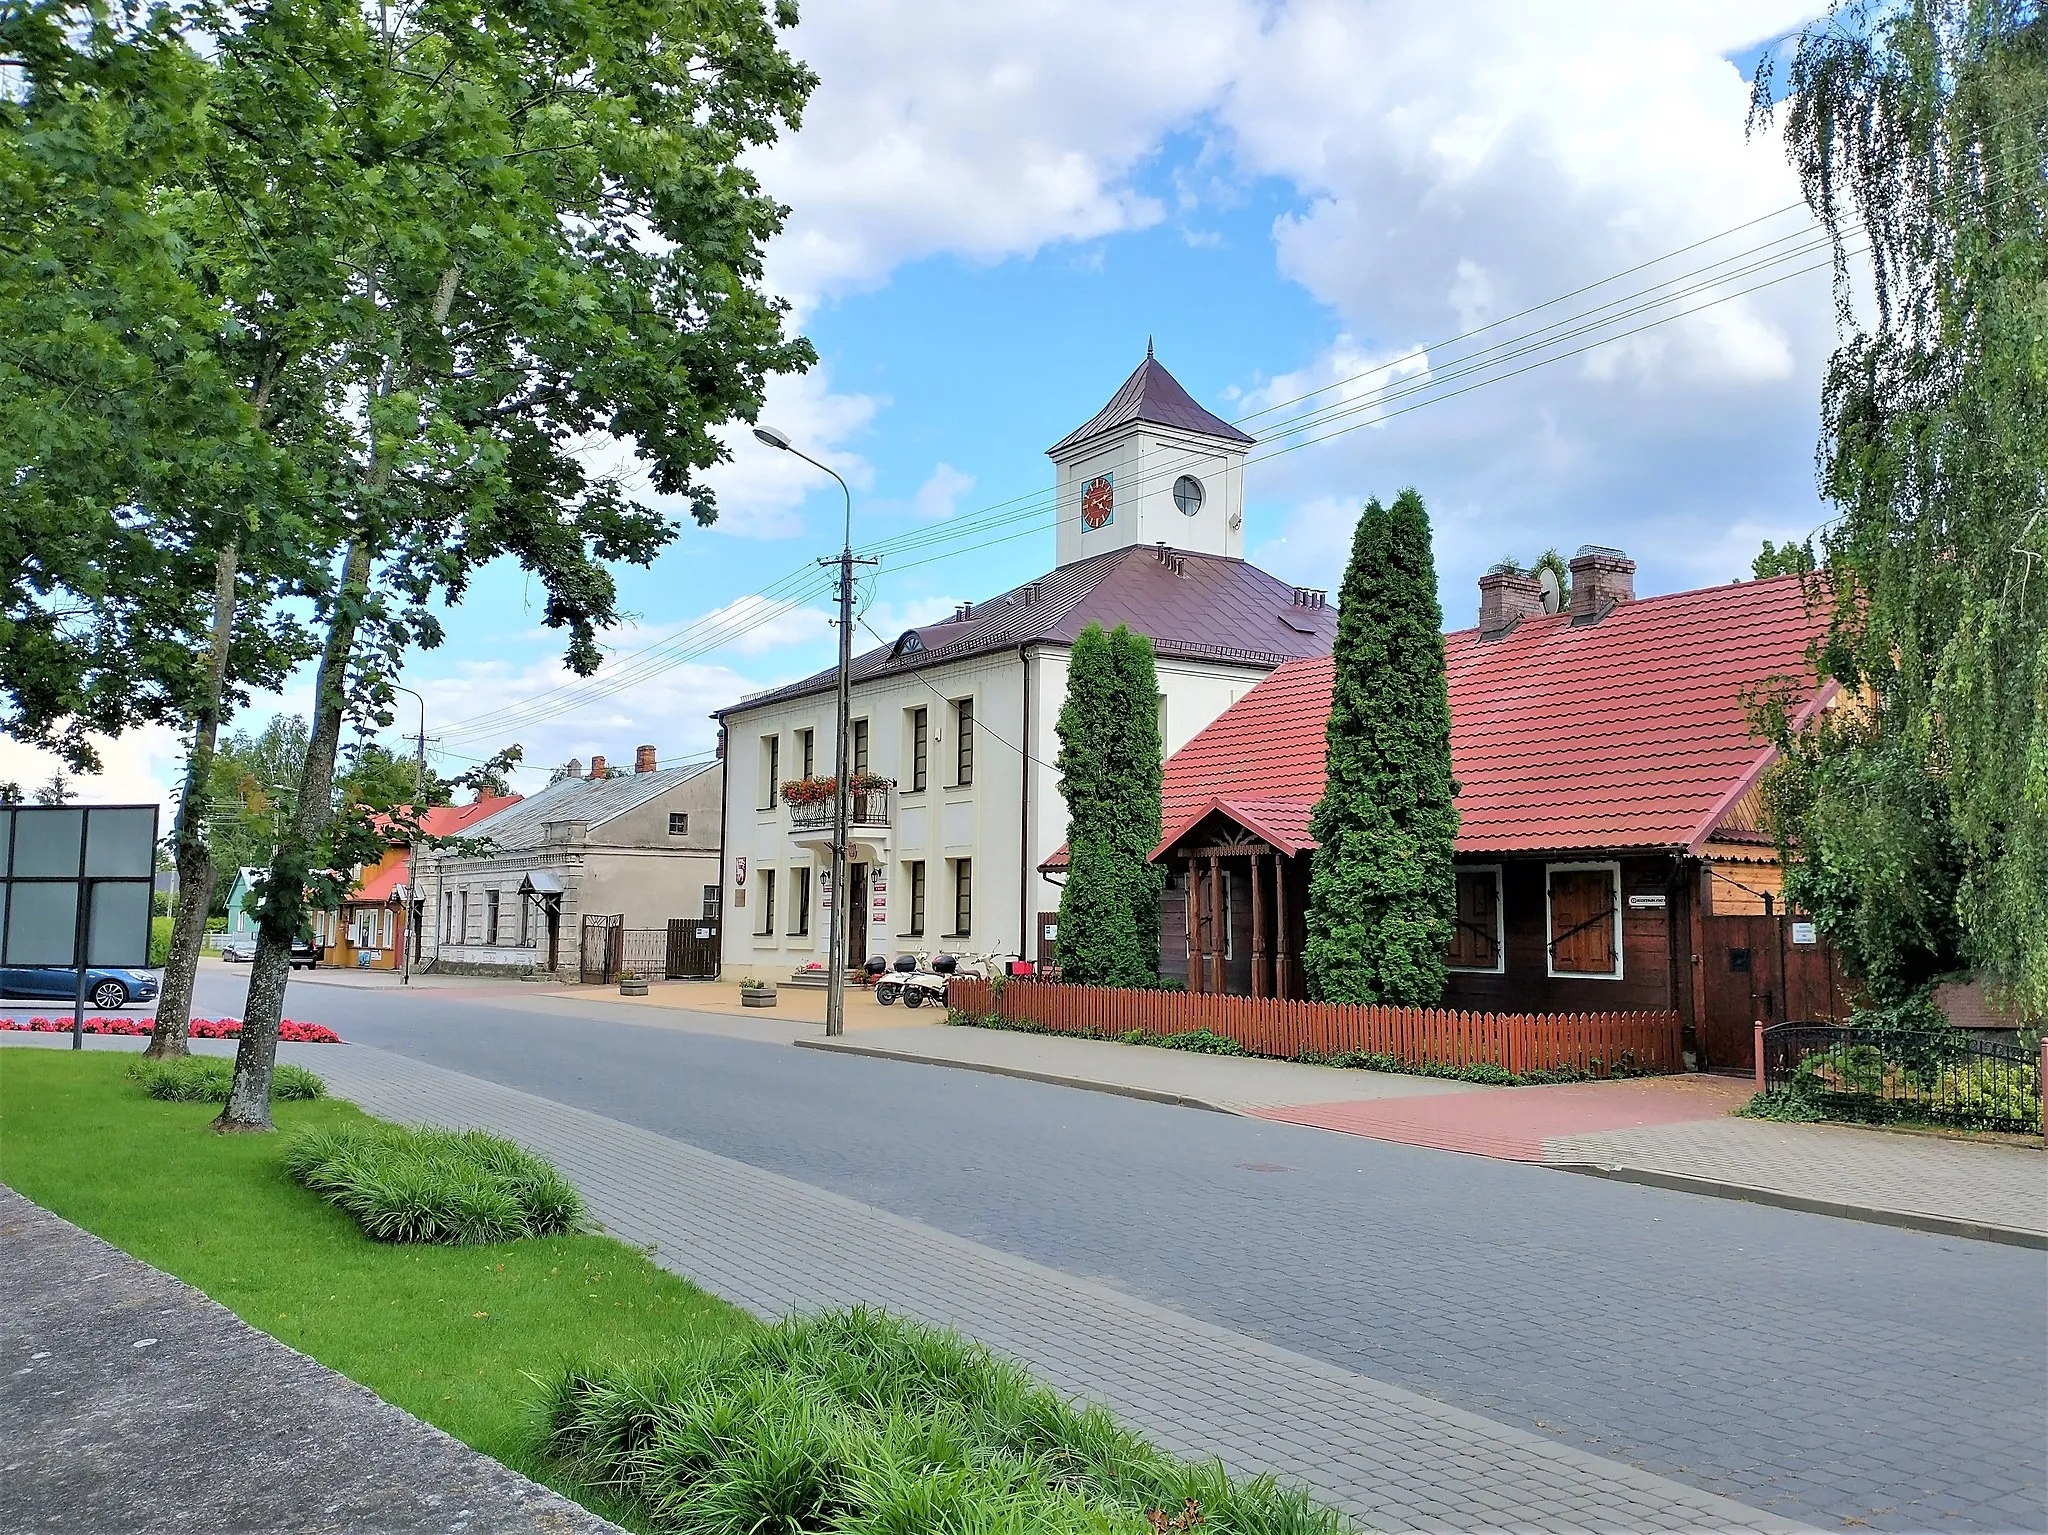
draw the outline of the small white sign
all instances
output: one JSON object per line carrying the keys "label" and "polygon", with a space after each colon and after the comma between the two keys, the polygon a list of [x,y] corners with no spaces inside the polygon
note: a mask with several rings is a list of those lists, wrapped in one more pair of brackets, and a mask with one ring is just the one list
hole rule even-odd
{"label": "small white sign", "polygon": [[695,935],[697,939],[709,939],[712,935],[711,929],[707,927],[700,927],[695,930]]}
{"label": "small white sign", "polygon": [[1811,921],[1794,921],[1791,926],[1791,939],[1796,944],[1815,944],[1817,940],[1816,924]]}
{"label": "small white sign", "polygon": [[1664,909],[1668,903],[1664,894],[1631,894],[1628,899],[1630,909]]}

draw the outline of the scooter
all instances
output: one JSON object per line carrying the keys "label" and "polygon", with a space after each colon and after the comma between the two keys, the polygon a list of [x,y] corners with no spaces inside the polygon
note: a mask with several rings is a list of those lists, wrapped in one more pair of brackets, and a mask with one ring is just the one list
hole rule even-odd
{"label": "scooter", "polygon": [[[878,977],[875,988],[879,1005],[889,1006],[900,1000],[907,1009],[917,1009],[929,1001],[943,1007],[945,1003],[947,976],[953,966],[952,955],[940,955],[927,967],[924,955],[906,954],[897,957],[890,971]],[[943,973],[938,967],[943,964],[946,968]]]}

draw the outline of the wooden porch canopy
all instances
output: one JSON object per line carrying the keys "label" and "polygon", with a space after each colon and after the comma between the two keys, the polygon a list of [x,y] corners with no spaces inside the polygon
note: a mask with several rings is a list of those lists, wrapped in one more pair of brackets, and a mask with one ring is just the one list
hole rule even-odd
{"label": "wooden porch canopy", "polygon": [[[1169,827],[1150,860],[1173,871],[1185,864],[1189,992],[1221,994],[1229,992],[1226,964],[1229,946],[1224,889],[1226,861],[1245,859],[1251,941],[1249,995],[1256,997],[1302,996],[1303,978],[1293,934],[1299,930],[1306,880],[1289,881],[1296,860],[1316,845],[1307,829],[1312,806],[1302,801],[1214,798],[1186,808]],[[1297,886],[1290,901],[1290,882]]]}

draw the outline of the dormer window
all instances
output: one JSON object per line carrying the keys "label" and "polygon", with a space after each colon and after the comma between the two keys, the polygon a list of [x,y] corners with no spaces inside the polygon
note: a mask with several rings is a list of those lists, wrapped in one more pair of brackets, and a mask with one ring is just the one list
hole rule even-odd
{"label": "dormer window", "polygon": [[925,648],[915,631],[904,631],[892,649],[892,657],[922,652]]}

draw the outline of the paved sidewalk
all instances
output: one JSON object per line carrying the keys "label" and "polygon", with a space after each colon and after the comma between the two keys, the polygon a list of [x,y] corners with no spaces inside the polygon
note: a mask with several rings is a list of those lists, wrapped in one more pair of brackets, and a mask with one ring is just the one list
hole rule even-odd
{"label": "paved sidewalk", "polygon": [[1439,1149],[1534,1163],[1686,1191],[1959,1236],[2048,1248],[2048,1154],[2032,1147],[1832,1125],[1785,1125],[1732,1117],[1754,1090],[1746,1079],[1696,1074],[1504,1090],[1433,1078],[1192,1053],[1074,1038],[934,1024],[870,1030],[836,1040],[796,1037],[801,1047],[1008,1075]]}
{"label": "paved sidewalk", "polygon": [[1453,1080],[1332,1068],[1256,1058],[1220,1056],[1067,1037],[933,1023],[874,1028],[834,1040],[807,1038],[796,1041],[804,1047],[993,1073],[1169,1103],[1238,1113],[1295,1105],[1327,1104],[1336,1099],[1410,1099],[1445,1095],[1486,1096],[1502,1090]]}
{"label": "paved sidewalk", "polygon": [[615,1527],[242,1322],[230,1310],[0,1186],[0,1289],[8,1297],[0,1334],[0,1404],[8,1428],[0,1455],[0,1528],[12,1532],[294,1531],[307,1535],[363,1530],[413,1535],[482,1531],[535,1535],[623,1535]]}
{"label": "paved sidewalk", "polygon": [[1164,1446],[1186,1455],[1218,1454],[1237,1472],[1268,1471],[1303,1485],[1375,1527],[1392,1530],[1788,1530],[1799,1526],[1737,1502],[1483,1418],[796,1181],[579,1109],[367,1047],[349,1046],[316,1056],[333,1090],[388,1118],[504,1132],[556,1161],[584,1192],[594,1214],[622,1239],[655,1245],[657,1260],[760,1315],[863,1302],[959,1329],[1021,1360],[1062,1392],[1105,1403]]}

